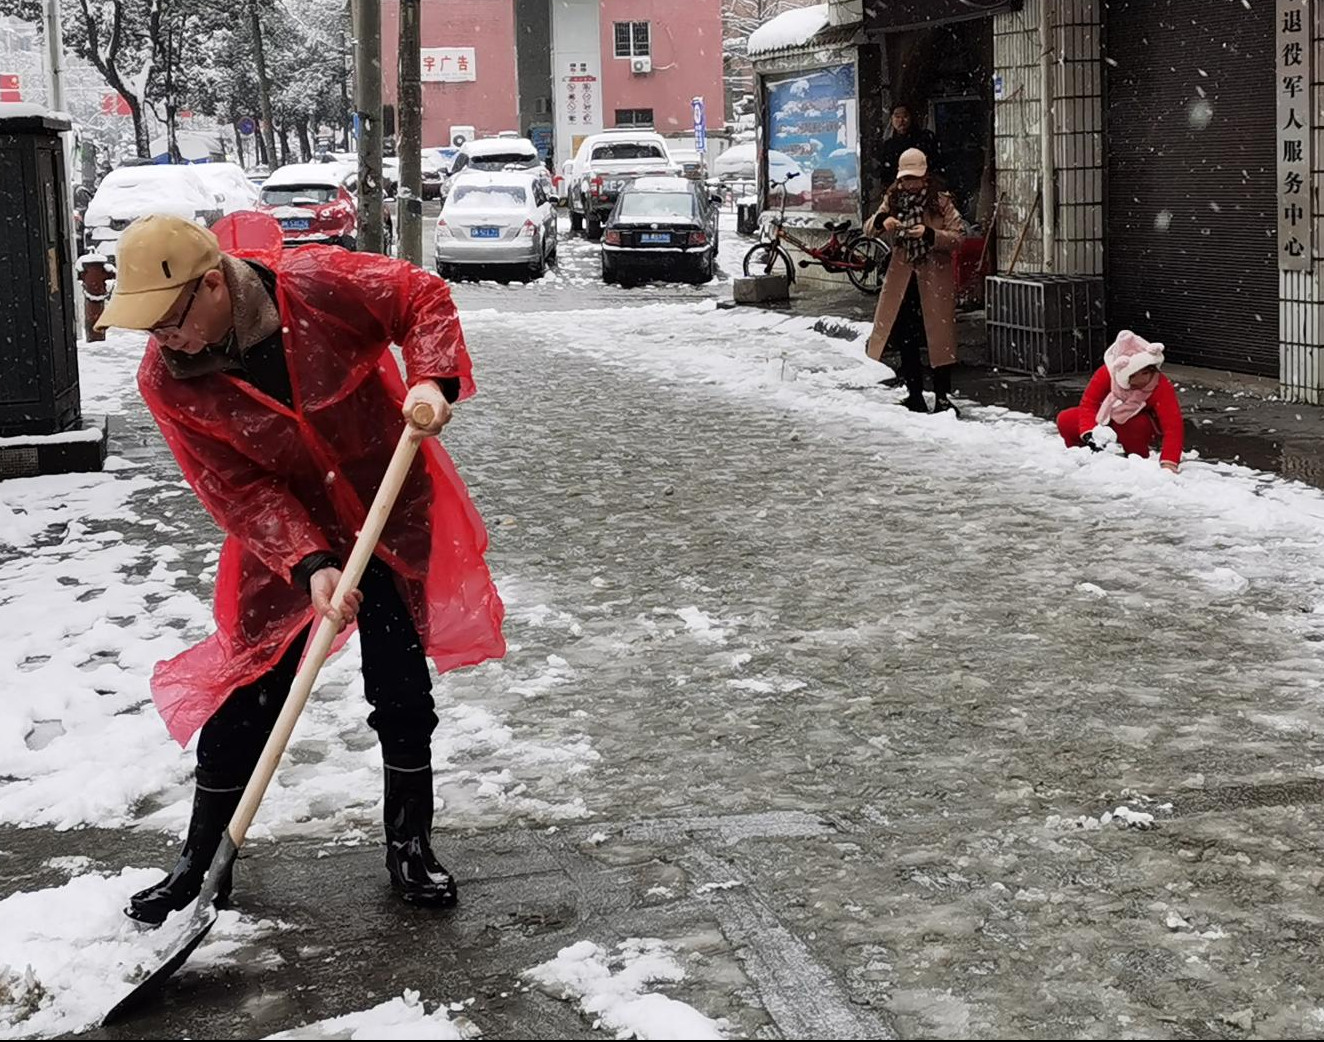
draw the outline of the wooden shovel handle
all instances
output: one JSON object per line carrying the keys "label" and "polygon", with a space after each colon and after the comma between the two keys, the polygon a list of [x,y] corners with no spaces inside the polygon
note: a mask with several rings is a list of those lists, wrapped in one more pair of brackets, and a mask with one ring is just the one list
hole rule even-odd
{"label": "wooden shovel handle", "polygon": [[[229,835],[236,848],[241,847],[254,817],[287,746],[293,730],[340,628],[324,616],[317,624],[287,698],[228,826]],[[420,440],[413,426],[405,427],[333,594],[332,606],[339,611],[348,593],[356,589],[372,556],[417,452]],[[431,406],[420,404],[411,413],[415,426],[426,427],[434,420]]]}

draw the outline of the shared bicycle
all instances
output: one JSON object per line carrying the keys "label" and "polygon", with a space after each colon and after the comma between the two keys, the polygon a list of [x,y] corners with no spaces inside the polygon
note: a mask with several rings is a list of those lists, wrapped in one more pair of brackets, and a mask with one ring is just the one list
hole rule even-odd
{"label": "shared bicycle", "polygon": [[788,182],[801,174],[791,173],[770,187],[781,187],[782,199],[779,214],[764,224],[760,241],[747,252],[742,266],[746,276],[774,274],[780,267],[789,281],[793,281],[795,268],[788,245],[808,256],[799,260],[800,269],[820,264],[826,272],[845,273],[856,288],[865,293],[876,294],[880,291],[890,256],[890,247],[883,241],[866,235],[857,228],[851,235],[851,221],[827,222],[822,227],[831,234],[828,242],[820,246],[811,246],[785,227]]}

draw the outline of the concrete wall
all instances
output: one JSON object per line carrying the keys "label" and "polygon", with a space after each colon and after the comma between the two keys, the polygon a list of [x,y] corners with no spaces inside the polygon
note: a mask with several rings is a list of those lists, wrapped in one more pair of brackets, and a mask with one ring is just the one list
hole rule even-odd
{"label": "concrete wall", "polygon": [[[604,121],[608,126],[615,125],[614,113],[618,109],[652,108],[655,128],[664,133],[676,133],[692,126],[691,98],[704,96],[711,126],[720,127],[724,121],[723,28],[721,0],[601,0],[600,23]],[[632,74],[630,60],[614,56],[614,22],[650,21],[653,71],[644,75]]]}
{"label": "concrete wall", "polygon": [[1053,0],[1053,75],[1054,160],[1057,167],[1057,246],[1048,266],[1045,262],[1042,219],[1033,209],[1040,175],[1042,102],[1039,28],[1042,0],[1025,0],[1022,11],[994,16],[994,67],[1002,82],[1001,100],[995,98],[995,138],[997,181],[1003,199],[998,221],[998,270],[1006,271],[1027,218],[1032,224],[1016,270],[1041,272],[1047,266],[1060,273],[1102,275],[1104,258],[1104,131],[1102,47],[1102,0]]}
{"label": "concrete wall", "polygon": [[[518,112],[514,0],[421,0],[421,38],[423,47],[475,47],[477,80],[463,83],[422,83],[424,147],[448,144],[450,126],[473,125],[479,136],[493,136],[504,130],[522,130]],[[382,55],[385,104],[395,104],[397,98],[399,10],[398,0],[382,0]]]}
{"label": "concrete wall", "polygon": [[599,0],[551,0],[552,16],[552,74],[555,117],[555,164],[558,170],[567,159],[573,158],[583,138],[603,129],[603,60],[600,41],[599,16]]}
{"label": "concrete wall", "polygon": [[532,124],[553,122],[551,110],[538,111],[540,105],[550,105],[552,98],[551,53],[551,16],[549,0],[515,0],[515,21],[519,102],[519,131],[524,134]]}

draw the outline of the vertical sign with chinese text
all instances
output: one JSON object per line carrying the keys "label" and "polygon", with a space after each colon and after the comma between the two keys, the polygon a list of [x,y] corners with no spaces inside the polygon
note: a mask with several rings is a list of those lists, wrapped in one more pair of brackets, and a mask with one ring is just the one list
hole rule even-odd
{"label": "vertical sign with chinese text", "polygon": [[1312,120],[1310,102],[1312,91],[1311,60],[1311,24],[1309,0],[1277,0],[1277,184],[1279,269],[1290,271],[1310,270],[1313,263]]}

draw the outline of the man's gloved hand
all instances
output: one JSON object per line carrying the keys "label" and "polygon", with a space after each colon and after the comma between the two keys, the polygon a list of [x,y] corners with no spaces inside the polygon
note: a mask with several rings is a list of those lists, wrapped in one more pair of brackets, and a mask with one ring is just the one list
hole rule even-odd
{"label": "man's gloved hand", "polygon": [[[436,436],[452,418],[452,409],[444,394],[434,380],[423,380],[410,388],[403,405],[403,413],[407,422],[420,437]],[[415,422],[413,415],[414,409],[420,404],[429,406],[432,411],[432,423],[422,426]]]}
{"label": "man's gloved hand", "polygon": [[1116,432],[1111,426],[1103,425],[1086,432],[1081,437],[1082,442],[1092,451],[1097,453],[1106,451],[1116,444],[1117,438]]}

